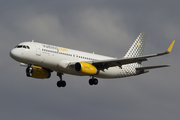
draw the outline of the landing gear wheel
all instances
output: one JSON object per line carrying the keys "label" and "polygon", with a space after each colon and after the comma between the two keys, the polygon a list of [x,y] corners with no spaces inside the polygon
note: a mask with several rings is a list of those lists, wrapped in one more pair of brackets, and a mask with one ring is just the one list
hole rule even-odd
{"label": "landing gear wheel", "polygon": [[57,87],[61,87],[61,81],[58,81],[57,83]]}
{"label": "landing gear wheel", "polygon": [[58,81],[57,83],[57,87],[65,87],[66,86],[66,82],[64,81]]}
{"label": "landing gear wheel", "polygon": [[66,85],[66,82],[65,81],[61,81],[62,88],[63,87],[67,86]]}
{"label": "landing gear wheel", "polygon": [[93,83],[93,79],[90,79],[89,82],[90,85],[93,85],[94,81]]}
{"label": "landing gear wheel", "polygon": [[96,79],[93,80],[95,86],[96,85],[98,84],[98,80]]}
{"label": "landing gear wheel", "polygon": [[98,79],[94,78],[93,78],[89,80],[89,84],[92,85],[97,85],[98,83]]}

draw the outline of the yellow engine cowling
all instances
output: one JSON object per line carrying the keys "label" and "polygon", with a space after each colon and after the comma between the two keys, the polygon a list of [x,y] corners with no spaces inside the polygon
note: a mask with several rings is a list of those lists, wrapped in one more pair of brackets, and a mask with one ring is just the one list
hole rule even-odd
{"label": "yellow engine cowling", "polygon": [[27,67],[26,72],[27,77],[30,77],[40,79],[50,78],[51,74],[51,72],[47,70],[42,68],[43,67],[35,66],[29,66],[31,67]]}
{"label": "yellow engine cowling", "polygon": [[81,74],[86,75],[96,75],[98,72],[97,68],[94,66],[90,64],[82,62],[77,62],[74,67],[75,71]]}

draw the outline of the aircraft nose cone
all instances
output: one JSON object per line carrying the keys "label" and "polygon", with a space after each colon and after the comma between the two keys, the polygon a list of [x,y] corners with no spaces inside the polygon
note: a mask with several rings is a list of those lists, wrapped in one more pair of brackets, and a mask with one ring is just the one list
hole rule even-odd
{"label": "aircraft nose cone", "polygon": [[27,60],[27,58],[25,54],[24,55],[24,50],[22,49],[15,48],[11,50],[9,54],[10,54],[11,58],[19,62],[26,62]]}
{"label": "aircraft nose cone", "polygon": [[13,49],[12,49],[9,54],[10,54],[11,58],[15,59],[19,57],[18,56],[17,50]]}
{"label": "aircraft nose cone", "polygon": [[12,58],[14,58],[14,49],[12,49],[9,54],[11,57]]}

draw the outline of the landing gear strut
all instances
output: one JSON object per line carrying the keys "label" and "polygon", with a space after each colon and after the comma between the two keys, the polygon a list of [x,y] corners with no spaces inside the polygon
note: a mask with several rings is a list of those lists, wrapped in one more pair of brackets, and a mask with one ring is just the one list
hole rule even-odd
{"label": "landing gear strut", "polygon": [[61,80],[57,82],[57,87],[65,87],[66,86],[66,82],[63,80],[62,79],[62,75],[64,74],[60,73],[57,73],[57,77],[58,75],[60,79]]}
{"label": "landing gear strut", "polygon": [[98,83],[98,79],[97,79],[93,77],[90,79],[89,80],[89,84],[92,85],[97,85]]}

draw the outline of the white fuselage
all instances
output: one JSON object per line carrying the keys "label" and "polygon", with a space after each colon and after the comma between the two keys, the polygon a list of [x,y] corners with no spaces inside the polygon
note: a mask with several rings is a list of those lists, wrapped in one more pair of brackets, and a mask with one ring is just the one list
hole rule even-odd
{"label": "white fuselage", "polygon": [[[75,75],[80,75],[79,73],[75,71],[73,67],[68,67],[69,63],[74,62],[83,62],[87,61],[104,60],[112,60],[116,58],[99,55],[93,53],[89,53],[81,51],[74,50],[62,47],[61,47],[34,42],[24,42],[19,44],[20,47],[20,45],[29,47],[29,49],[21,47],[12,49],[10,53],[11,57],[17,61],[22,63],[40,66],[40,67],[47,68],[53,71],[55,71],[59,73],[63,73]],[[140,67],[142,65],[135,63],[132,64],[124,65],[123,64],[122,69],[118,66],[109,68],[104,70],[105,71],[100,70],[98,74],[94,76],[101,78],[117,78],[130,76],[137,75],[136,72],[136,67]]]}

